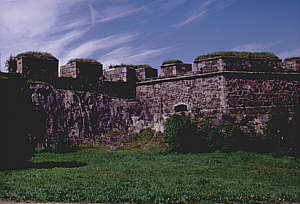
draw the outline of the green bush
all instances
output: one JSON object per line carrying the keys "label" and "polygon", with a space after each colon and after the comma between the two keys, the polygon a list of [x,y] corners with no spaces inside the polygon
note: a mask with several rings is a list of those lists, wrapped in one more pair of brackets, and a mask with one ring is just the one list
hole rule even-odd
{"label": "green bush", "polygon": [[139,133],[135,133],[130,136],[130,140],[133,141],[147,141],[151,139],[154,135],[153,130],[152,132],[151,128],[146,128],[142,129]]}
{"label": "green bush", "polygon": [[73,143],[65,132],[60,130],[56,132],[54,141],[51,149],[52,149],[53,152],[58,153],[66,153],[76,151],[78,149],[74,143],[73,145]]}
{"label": "green bush", "polygon": [[287,147],[288,145],[287,152],[288,154],[300,157],[300,139],[299,135],[300,131],[300,103],[299,103],[295,105],[292,111],[294,113],[293,118],[290,122],[289,124],[287,142]]}
{"label": "green bush", "polygon": [[267,124],[265,132],[266,141],[268,145],[266,147],[268,152],[278,152],[283,153],[286,151],[288,140],[288,133],[289,125],[288,118],[289,114],[287,108],[286,108],[277,107],[272,110],[270,114],[270,118]]}
{"label": "green bush", "polygon": [[292,121],[287,108],[278,107],[273,109],[270,114],[270,118],[263,134],[256,133],[253,126],[243,122],[243,126],[247,126],[248,131],[246,132],[241,129],[240,124],[236,124],[234,119],[225,116],[225,123],[220,125],[215,125],[212,121],[212,117],[203,117],[198,126],[188,117],[183,115],[174,115],[167,119],[166,123],[165,140],[168,144],[167,150],[170,152],[209,152],[213,151],[232,152],[242,150],[250,152],[267,153],[271,153],[276,156],[290,155],[300,157],[300,139],[299,135],[300,129],[300,104],[294,106]]}
{"label": "green bush", "polygon": [[183,153],[192,152],[196,152],[201,151],[201,142],[200,138],[197,133],[198,133],[196,124],[192,122],[190,118],[184,115],[174,115],[172,116],[166,120],[165,141],[166,141],[168,145],[167,150],[169,152],[179,152]]}

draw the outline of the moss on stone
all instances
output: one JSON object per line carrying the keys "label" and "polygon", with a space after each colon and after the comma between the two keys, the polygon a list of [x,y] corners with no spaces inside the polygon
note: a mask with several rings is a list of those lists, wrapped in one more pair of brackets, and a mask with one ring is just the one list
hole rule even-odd
{"label": "moss on stone", "polygon": [[267,52],[244,52],[228,51],[225,51],[221,52],[215,52],[204,55],[198,56],[195,59],[195,61],[218,57],[226,57],[237,58],[256,59],[264,59],[273,60],[277,60],[279,59],[275,54]]}
{"label": "moss on stone", "polygon": [[294,60],[300,60],[300,57],[288,57],[290,58],[286,58],[285,61]]}
{"label": "moss on stone", "polygon": [[41,52],[29,51],[27,52],[21,53],[16,56],[16,58],[22,57],[35,58],[52,60],[53,59],[57,60],[58,59],[51,54],[46,52]]}
{"label": "moss on stone", "polygon": [[177,63],[183,63],[181,60],[177,59],[168,59],[170,60],[166,60],[161,64],[163,65]]}
{"label": "moss on stone", "polygon": [[153,69],[153,67],[147,64],[136,65],[132,64],[121,64],[117,65],[111,65],[110,64],[109,69],[118,68],[127,67],[131,68],[136,69],[140,68]]}

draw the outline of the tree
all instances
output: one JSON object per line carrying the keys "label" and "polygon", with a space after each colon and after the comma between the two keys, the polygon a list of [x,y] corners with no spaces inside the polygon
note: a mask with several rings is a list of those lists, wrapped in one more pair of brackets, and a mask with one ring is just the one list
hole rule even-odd
{"label": "tree", "polygon": [[5,64],[5,65],[7,68],[8,72],[13,73],[15,73],[17,70],[17,62],[16,57],[15,57],[11,55],[7,60]]}

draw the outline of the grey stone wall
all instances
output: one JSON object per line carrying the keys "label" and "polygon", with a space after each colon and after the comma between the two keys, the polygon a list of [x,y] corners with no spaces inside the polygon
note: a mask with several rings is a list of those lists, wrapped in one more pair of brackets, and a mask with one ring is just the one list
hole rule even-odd
{"label": "grey stone wall", "polygon": [[206,113],[239,114],[268,114],[271,108],[277,105],[291,106],[300,101],[300,74],[294,73],[278,73],[246,72],[226,71],[217,73],[206,73],[181,76],[170,78],[159,79],[137,83],[136,93],[141,102],[145,105],[151,117],[152,122],[152,127],[157,130],[163,130],[165,119],[169,116],[175,113],[175,107],[178,105],[185,105],[187,108],[187,113],[193,116],[202,113]]}
{"label": "grey stone wall", "polygon": [[135,69],[136,73],[136,77],[138,81],[143,81],[150,78],[154,78],[158,77],[157,69],[146,67],[148,68],[139,68]]}
{"label": "grey stone wall", "polygon": [[245,74],[237,73],[231,74],[226,74],[225,81],[225,92],[226,102],[231,113],[245,113],[249,114],[262,113],[267,113],[271,107],[278,105],[291,106],[295,104],[300,102],[300,74],[277,74],[273,73],[267,74],[257,74],[243,73]]}
{"label": "grey stone wall", "polygon": [[162,131],[164,128],[164,122],[167,117],[175,113],[175,107],[178,105],[186,105],[188,112],[193,112],[193,108],[198,108],[205,112],[208,112],[214,110],[221,110],[225,108],[223,89],[224,80],[224,76],[208,75],[195,75],[193,76],[185,76],[174,78],[167,78],[137,83],[136,92],[137,97],[145,106],[151,116],[152,124],[152,128],[158,131]]}
{"label": "grey stone wall", "polygon": [[73,61],[68,63],[67,64],[60,67],[60,77],[67,77],[83,79],[92,80],[98,80],[103,74],[103,65],[100,63],[83,62],[77,61]]}
{"label": "grey stone wall", "polygon": [[77,67],[76,66],[76,62],[71,62],[73,63],[67,63],[67,64],[60,67],[60,77],[66,77],[77,78],[77,77],[79,73],[79,71]]}
{"label": "grey stone wall", "polygon": [[131,82],[135,83],[136,79],[136,73],[134,68],[126,67],[117,67],[115,68],[104,69],[103,71],[104,77],[105,80],[110,81],[116,82],[117,81],[127,82]]}
{"label": "grey stone wall", "polygon": [[75,143],[84,143],[101,137],[104,133],[116,130],[118,129],[131,132],[138,131],[142,128],[147,125],[147,117],[143,107],[138,101],[107,97],[102,94],[93,93],[85,91],[63,90],[53,88],[51,85],[37,84],[31,84],[30,87],[33,92],[32,97],[33,104],[41,111],[41,117],[44,116],[46,125],[46,138],[51,139],[58,130],[64,130]]}
{"label": "grey stone wall", "polygon": [[284,60],[283,65],[284,69],[288,72],[300,72],[300,57],[293,57],[295,58],[286,59]]}
{"label": "grey stone wall", "polygon": [[237,58],[235,57],[216,57],[214,58],[205,59],[199,60],[195,60],[194,63],[194,71],[200,73],[206,73],[222,71],[237,71],[258,72],[273,72],[284,71],[281,60],[256,59]]}
{"label": "grey stone wall", "polygon": [[161,78],[171,77],[179,75],[185,74],[192,71],[192,66],[191,64],[177,63],[173,63],[169,64],[164,64],[161,66],[160,75]]}

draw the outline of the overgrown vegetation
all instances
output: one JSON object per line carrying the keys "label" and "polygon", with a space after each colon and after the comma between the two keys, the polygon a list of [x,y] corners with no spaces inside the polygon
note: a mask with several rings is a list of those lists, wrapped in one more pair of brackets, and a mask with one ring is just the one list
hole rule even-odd
{"label": "overgrown vegetation", "polygon": [[47,52],[41,52],[33,51],[29,51],[27,52],[21,53],[16,56],[16,58],[23,57],[37,58],[44,59],[53,59],[57,60],[58,59],[51,54]]}
{"label": "overgrown vegetation", "polygon": [[300,61],[300,57],[288,57],[290,58],[285,58],[285,60],[293,60]]}
{"label": "overgrown vegetation", "polygon": [[177,59],[167,59],[169,60],[165,60],[162,64],[163,65],[177,63],[183,63],[181,60]]}
{"label": "overgrown vegetation", "polygon": [[240,150],[251,152],[267,152],[272,153],[276,156],[289,155],[300,157],[300,141],[299,137],[300,127],[300,106],[296,105],[293,111],[294,115],[292,120],[290,120],[287,108],[278,107],[273,109],[266,127],[263,134],[256,133],[253,127],[248,125],[247,131],[241,130],[241,124],[237,124],[230,116],[224,117],[224,123],[219,125],[215,125],[210,118],[204,118],[198,125],[185,115],[174,115],[167,119],[166,125],[165,140],[168,144],[167,152],[180,152],[184,153],[191,152],[210,152],[218,150],[224,152],[232,152]]}
{"label": "overgrown vegetation", "polygon": [[130,136],[130,140],[131,142],[140,141],[148,141],[154,136],[154,132],[149,128],[144,128],[146,129],[142,129],[139,133],[135,133]]}
{"label": "overgrown vegetation", "polygon": [[74,62],[84,63],[99,64],[101,63],[97,61],[98,60],[87,58],[77,58],[69,60],[67,64]]}
{"label": "overgrown vegetation", "polygon": [[234,57],[239,58],[256,59],[262,59],[275,60],[279,59],[275,54],[267,52],[244,52],[228,51],[224,51],[222,52],[215,52],[204,55],[198,56],[195,59],[195,60],[199,60],[211,58],[216,57]]}
{"label": "overgrown vegetation", "polygon": [[71,140],[67,134],[67,133],[61,130],[60,130],[56,132],[55,135],[53,143],[49,146],[51,151],[57,153],[65,153],[72,152],[78,150],[78,148]]}
{"label": "overgrown vegetation", "polygon": [[103,203],[207,203],[268,203],[295,202],[299,200],[300,165],[299,160],[292,157],[275,158],[270,155],[241,152],[229,153],[223,153],[219,152],[198,154],[162,154],[158,152],[106,152],[93,149],[65,154],[58,154],[45,152],[36,154],[25,169],[21,169],[9,171],[0,171],[0,199],[19,201],[52,202],[65,202],[69,203],[80,202],[88,203],[92,202]]}
{"label": "overgrown vegetation", "polygon": [[124,63],[117,65],[109,65],[109,69],[116,68],[128,67],[131,68],[136,69],[140,68],[144,68],[149,69],[149,68],[153,69],[153,67],[147,64],[136,65],[132,64],[122,64]]}

